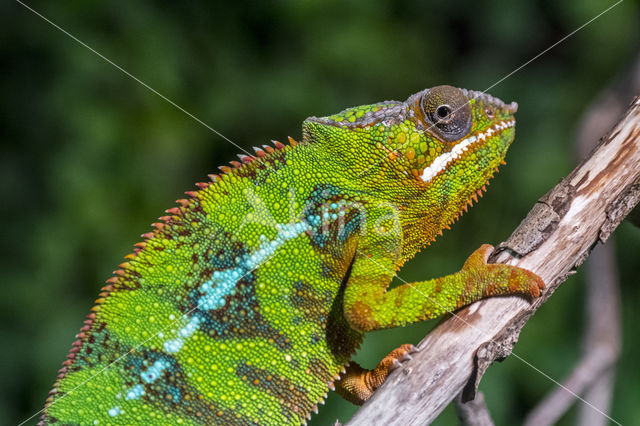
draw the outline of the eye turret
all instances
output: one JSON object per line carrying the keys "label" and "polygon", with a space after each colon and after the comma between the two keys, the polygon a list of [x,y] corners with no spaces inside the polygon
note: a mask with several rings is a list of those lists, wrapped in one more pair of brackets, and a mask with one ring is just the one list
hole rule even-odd
{"label": "eye turret", "polygon": [[470,130],[472,126],[472,113],[468,98],[461,90],[451,86],[442,85],[432,88],[423,95],[420,101],[420,105],[427,121],[427,130],[447,142],[451,142],[459,139],[465,136]]}

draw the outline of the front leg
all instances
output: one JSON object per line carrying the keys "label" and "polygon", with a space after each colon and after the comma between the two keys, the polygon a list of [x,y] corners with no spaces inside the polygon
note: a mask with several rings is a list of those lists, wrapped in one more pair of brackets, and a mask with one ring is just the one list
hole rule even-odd
{"label": "front leg", "polygon": [[[389,291],[386,290],[394,274],[396,266],[393,245],[384,245],[377,241],[373,255],[364,248],[357,251],[350,276],[347,282],[344,301],[344,314],[351,326],[361,331],[369,331],[403,325],[439,316],[486,297],[506,295],[521,295],[531,297],[538,297],[545,284],[538,276],[524,269],[507,265],[485,263],[493,248],[489,245],[483,245],[469,256],[460,271],[451,275],[426,281],[405,284]],[[386,379],[391,372],[400,365],[400,361],[410,358],[409,353],[415,351],[414,345],[402,345],[384,358],[374,370],[367,370],[352,362],[336,385],[338,393],[346,399],[359,405],[365,402]]]}
{"label": "front leg", "polygon": [[510,295],[520,295],[536,298],[544,287],[543,281],[536,274],[521,268],[500,264],[487,264],[486,261],[493,249],[490,245],[483,245],[470,255],[459,272],[443,277],[430,280],[405,284],[391,290],[386,290],[395,272],[396,266],[392,250],[379,250],[379,243],[375,250],[368,250],[366,245],[358,251],[352,267],[352,271],[346,286],[344,302],[344,313],[351,326],[359,331],[369,331],[403,325],[440,316],[486,297]]}
{"label": "front leg", "polygon": [[[399,326],[439,316],[489,296],[514,295],[537,297],[545,285],[538,276],[521,268],[499,264],[487,264],[487,259],[493,249],[491,245],[483,245],[470,255],[459,272],[447,276],[426,281],[408,283],[387,291],[400,261],[402,250],[402,231],[396,216],[381,209],[369,211],[369,215],[377,219],[369,222],[365,233],[359,236],[349,275],[346,282],[343,303],[344,316],[352,328],[363,332]],[[350,401],[361,405],[384,382],[391,371],[415,349],[412,345],[403,345],[384,358],[374,370],[367,370],[354,363],[350,364],[340,381],[336,383],[338,393]]]}

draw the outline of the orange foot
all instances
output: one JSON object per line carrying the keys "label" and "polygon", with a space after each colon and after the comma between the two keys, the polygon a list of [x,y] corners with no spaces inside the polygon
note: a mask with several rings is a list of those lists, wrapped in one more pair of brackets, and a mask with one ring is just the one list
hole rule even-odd
{"label": "orange foot", "polygon": [[351,362],[346,368],[345,372],[342,376],[335,384],[337,393],[347,400],[357,405],[361,405],[372,396],[375,391],[384,383],[390,372],[401,366],[401,362],[411,359],[411,353],[419,351],[413,344],[404,344],[391,352],[381,360],[381,362],[372,370],[365,369],[355,362]]}
{"label": "orange foot", "polygon": [[478,281],[488,281],[494,283],[486,288],[483,293],[483,297],[513,294],[519,294],[527,296],[532,299],[539,297],[545,285],[541,278],[534,273],[526,269],[514,266],[502,264],[488,264],[487,261],[494,249],[490,244],[484,244],[471,254],[464,264],[463,269],[470,271],[476,271],[486,278]]}

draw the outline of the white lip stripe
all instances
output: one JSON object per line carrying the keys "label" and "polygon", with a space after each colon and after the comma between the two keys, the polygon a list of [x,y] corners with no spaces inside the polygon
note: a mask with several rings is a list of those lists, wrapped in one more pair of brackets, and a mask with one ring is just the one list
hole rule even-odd
{"label": "white lip stripe", "polygon": [[477,135],[471,136],[461,141],[453,147],[451,151],[442,154],[435,158],[429,167],[425,168],[421,176],[422,181],[428,182],[441,172],[452,162],[467,150],[470,145],[477,141],[483,141],[494,133],[506,129],[515,125],[515,120],[507,120],[494,125],[484,132]]}

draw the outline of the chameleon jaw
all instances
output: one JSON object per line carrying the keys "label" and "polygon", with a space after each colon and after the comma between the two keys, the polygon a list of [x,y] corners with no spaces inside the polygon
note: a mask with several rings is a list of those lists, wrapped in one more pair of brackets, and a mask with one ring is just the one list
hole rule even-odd
{"label": "chameleon jaw", "polygon": [[513,119],[502,121],[490,127],[484,132],[469,137],[464,139],[458,143],[448,152],[446,152],[436,157],[428,167],[424,169],[420,179],[425,182],[429,182],[436,176],[446,169],[448,165],[457,159],[461,155],[468,150],[470,146],[477,142],[485,141],[487,137],[489,137],[495,133],[500,132],[515,125],[515,120]]}

